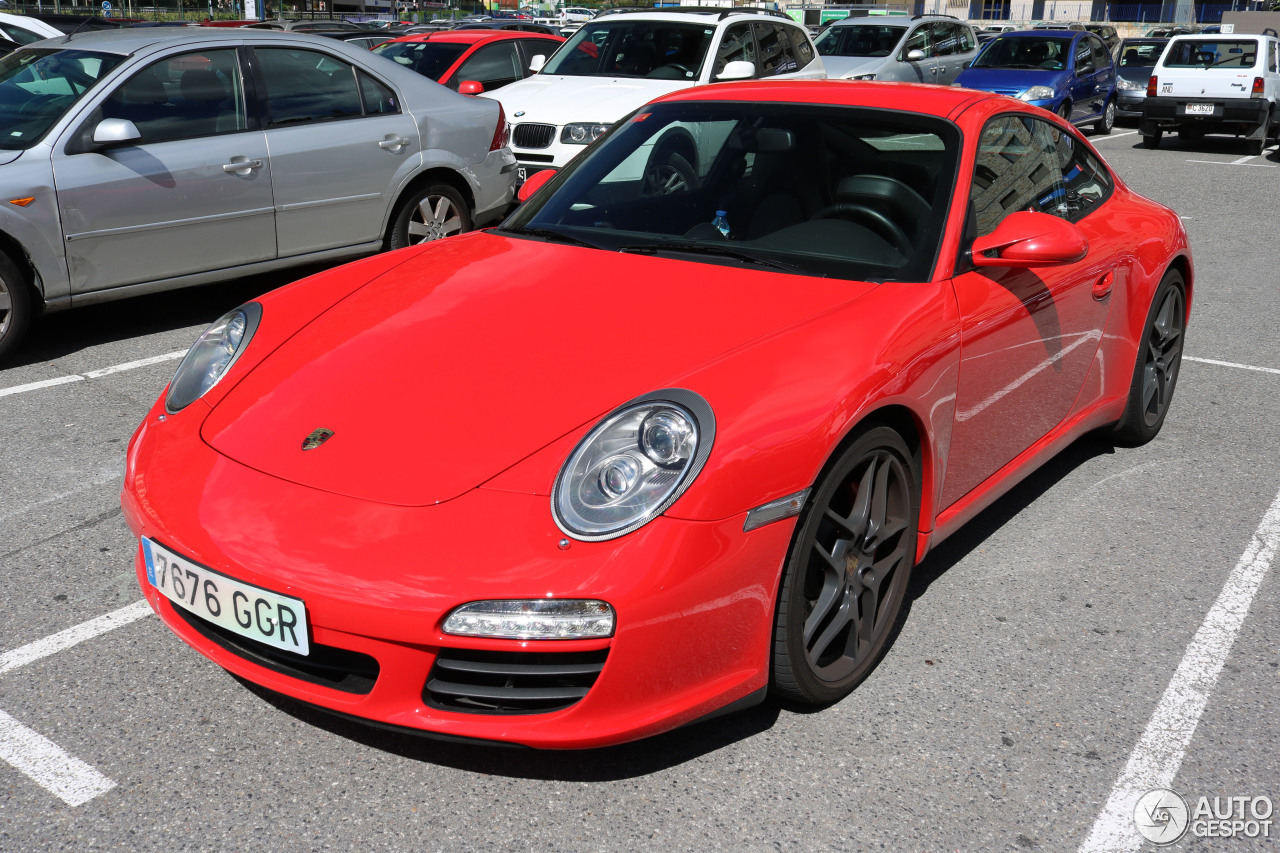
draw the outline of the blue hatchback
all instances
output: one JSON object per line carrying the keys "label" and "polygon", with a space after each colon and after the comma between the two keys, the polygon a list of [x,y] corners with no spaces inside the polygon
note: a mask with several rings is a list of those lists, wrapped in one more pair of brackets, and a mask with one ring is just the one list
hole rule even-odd
{"label": "blue hatchback", "polygon": [[1112,56],[1100,39],[1089,32],[1065,30],[1037,30],[1004,33],[988,42],[969,67],[961,72],[953,85],[1008,95],[1050,110],[1077,125],[1093,124],[1097,132],[1107,135],[1113,129],[1116,111],[1116,73]]}

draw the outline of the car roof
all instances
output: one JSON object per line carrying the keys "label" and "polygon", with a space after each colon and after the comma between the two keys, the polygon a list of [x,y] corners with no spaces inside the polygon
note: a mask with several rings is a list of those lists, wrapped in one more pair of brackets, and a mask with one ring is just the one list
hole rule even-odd
{"label": "car roof", "polygon": [[520,39],[526,38],[563,40],[561,37],[544,33],[508,30],[473,29],[471,30],[447,30],[430,33],[411,34],[388,40],[394,42],[436,42],[469,44],[481,42]]}
{"label": "car roof", "polygon": [[128,54],[157,44],[177,42],[204,43],[212,41],[240,42],[294,40],[320,45],[333,44],[333,40],[305,33],[239,28],[197,28],[175,27],[126,28],[106,30],[90,30],[47,40],[43,46]]}
{"label": "car roof", "polygon": [[1027,30],[1007,31],[1000,34],[1000,38],[1025,36],[1039,38],[1056,38],[1060,40],[1069,40],[1093,34],[1083,30],[1049,29],[1025,29]]}
{"label": "car roof", "polygon": [[637,10],[622,8],[605,10],[589,22],[593,24],[616,20],[654,20],[667,22],[684,20],[708,22],[718,22],[731,18],[735,21],[746,20],[763,20],[795,22],[787,16],[780,13],[775,14],[769,10],[757,10],[744,7],[733,8],[683,7],[672,7],[668,8],[654,7]]}
{"label": "car roof", "polygon": [[842,80],[793,80],[762,80],[717,83],[678,91],[659,98],[655,102],[680,101],[762,101],[820,106],[852,106],[920,113],[945,118],[977,102],[1002,97],[988,92],[918,83],[869,82]]}

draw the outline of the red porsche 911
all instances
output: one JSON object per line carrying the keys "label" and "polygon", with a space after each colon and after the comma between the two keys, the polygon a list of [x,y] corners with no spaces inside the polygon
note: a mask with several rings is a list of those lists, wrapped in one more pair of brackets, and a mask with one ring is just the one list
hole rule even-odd
{"label": "red porsche 911", "polygon": [[1121,445],[1150,441],[1164,422],[1177,380],[1194,274],[1186,235],[1177,215],[1129,190],[1074,128],[1039,108],[989,93],[903,84],[792,81],[724,84],[667,95],[620,122],[563,171],[538,173],[523,188],[527,201],[497,228],[373,257],[287,286],[228,313],[199,338],[130,443],[122,502],[139,543],[135,568],[148,601],[174,633],[220,666],[256,684],[330,711],[419,733],[555,748],[595,747],[649,736],[777,694],[800,703],[829,704],[848,694],[879,662],[914,566],[935,545],[1078,436],[1104,429]]}

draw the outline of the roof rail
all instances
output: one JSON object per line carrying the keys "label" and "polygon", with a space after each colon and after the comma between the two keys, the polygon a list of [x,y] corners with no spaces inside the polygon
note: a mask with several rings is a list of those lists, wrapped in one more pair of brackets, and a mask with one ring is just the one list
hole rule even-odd
{"label": "roof rail", "polygon": [[642,13],[666,13],[715,14],[721,20],[732,15],[745,14],[763,14],[790,20],[789,16],[778,10],[764,8],[742,7],[725,8],[721,7],[678,6],[668,7],[655,7],[619,7],[602,10],[595,17],[597,18],[617,14]]}
{"label": "roof rail", "polygon": [[923,14],[912,16],[911,20],[916,20],[927,17],[932,18],[946,18],[954,20],[961,20],[957,17],[952,15],[936,13],[930,13],[928,14]]}

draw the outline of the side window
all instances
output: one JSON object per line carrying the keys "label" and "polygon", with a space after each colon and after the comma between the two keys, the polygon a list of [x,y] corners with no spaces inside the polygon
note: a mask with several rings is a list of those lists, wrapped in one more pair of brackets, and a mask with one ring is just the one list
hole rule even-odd
{"label": "side window", "polygon": [[971,27],[967,25],[959,25],[958,30],[959,30],[960,50],[963,52],[968,52],[974,50],[977,45],[976,37],[973,32]]}
{"label": "side window", "polygon": [[958,51],[958,43],[957,34],[954,26],[946,22],[934,22],[930,27],[930,36],[934,46],[936,54],[942,56],[950,56]]}
{"label": "side window", "polygon": [[1088,39],[1082,38],[1076,42],[1075,51],[1075,60],[1076,74],[1081,75],[1092,73],[1096,70],[1094,66],[1092,53],[1090,44]]}
{"label": "side window", "polygon": [[466,59],[448,82],[449,87],[456,90],[462,81],[471,80],[480,82],[487,92],[523,78],[520,61],[513,42],[506,41],[482,47]]}
{"label": "side window", "polygon": [[798,70],[798,64],[792,52],[791,42],[787,35],[785,25],[779,24],[758,22],[753,25],[755,29],[758,47],[758,68],[759,76],[764,77],[794,72]]}
{"label": "side window", "polygon": [[728,27],[724,32],[717,52],[712,74],[712,80],[721,73],[729,62],[736,61],[750,61],[756,64],[755,46],[750,23],[740,23]]}
{"label": "side window", "polygon": [[225,133],[245,131],[247,124],[239,66],[235,50],[213,50],[171,56],[140,70],[118,87],[102,105],[102,117],[125,119],[133,122],[141,134],[140,145]]}
{"label": "side window", "polygon": [[534,56],[541,55],[546,59],[554,53],[558,43],[540,39],[522,39],[517,41],[517,46],[521,54],[521,77],[529,76],[529,67]]}
{"label": "side window", "polygon": [[1074,222],[1091,213],[1111,193],[1113,181],[1108,169],[1071,134],[1050,127],[1049,135],[1056,152],[1062,186],[1065,192],[1056,208],[1048,211]]}
{"label": "side window", "polygon": [[19,45],[23,45],[39,41],[47,37],[7,23],[0,23],[0,30],[12,41]]}
{"label": "side window", "polygon": [[791,42],[793,54],[796,56],[798,64],[801,69],[809,65],[815,57],[815,50],[806,32],[798,27],[783,24],[782,27]]}
{"label": "side window", "polygon": [[1113,65],[1112,57],[1105,47],[1104,43],[1096,39],[1090,39],[1093,55],[1093,61],[1096,68],[1100,70],[1105,69]]}
{"label": "side window", "polygon": [[1277,42],[1270,42],[1268,53],[1269,57],[1268,64],[1268,70],[1273,73],[1280,71],[1280,64],[1278,64],[1278,55],[1280,52]]}
{"label": "side window", "polygon": [[899,57],[899,61],[906,61],[909,53],[913,50],[920,50],[924,53],[926,57],[932,55],[928,29],[924,24],[912,32],[904,44],[902,51]]}
{"label": "side window", "polygon": [[389,114],[399,114],[400,108],[395,93],[385,85],[371,77],[364,72],[357,70],[357,76],[366,114],[384,115]]}
{"label": "side window", "polygon": [[362,103],[353,67],[324,53],[311,50],[291,48],[255,48],[256,54],[265,84],[270,127],[362,116]]}
{"label": "side window", "polygon": [[1002,116],[990,120],[984,128],[979,143],[970,198],[974,210],[978,235],[985,235],[993,232],[1008,214],[1017,211],[1055,212],[1063,197],[1062,174],[1050,126],[1038,120],[1025,117]]}

